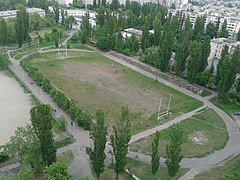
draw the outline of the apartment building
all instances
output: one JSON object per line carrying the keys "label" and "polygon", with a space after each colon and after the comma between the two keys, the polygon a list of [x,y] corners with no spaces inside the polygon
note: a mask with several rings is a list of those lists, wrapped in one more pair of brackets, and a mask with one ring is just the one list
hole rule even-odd
{"label": "apartment building", "polygon": [[220,19],[220,27],[221,27],[225,19],[227,22],[227,29],[229,33],[229,39],[235,39],[236,35],[239,30],[240,26],[240,9],[236,7],[226,7],[225,5],[221,4],[214,4],[210,3],[202,7],[197,6],[193,6],[190,4],[187,5],[189,6],[185,6],[178,10],[182,11],[185,15],[189,16],[191,22],[194,28],[197,16],[205,16],[206,18],[205,27],[209,22],[216,23],[217,23],[219,17]]}
{"label": "apartment building", "polygon": [[240,42],[235,40],[224,38],[215,38],[217,39],[212,39],[210,44],[211,46],[211,51],[208,59],[217,59],[215,58],[220,59],[221,57],[221,53],[224,47],[224,46],[228,46],[229,48],[229,53],[232,54],[237,47],[240,46]]}
{"label": "apartment building", "polygon": [[[8,11],[0,11],[0,18],[8,19],[11,18],[16,18],[17,12],[19,10],[12,10]],[[27,12],[30,14],[37,13],[39,15],[41,16],[39,17],[45,17],[45,11],[43,9],[37,8],[27,8]]]}

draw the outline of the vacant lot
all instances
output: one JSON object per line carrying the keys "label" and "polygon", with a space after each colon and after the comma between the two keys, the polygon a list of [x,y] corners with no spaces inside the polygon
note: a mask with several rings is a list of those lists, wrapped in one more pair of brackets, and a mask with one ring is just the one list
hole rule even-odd
{"label": "vacant lot", "polygon": [[169,95],[172,94],[171,112],[173,113],[172,118],[201,106],[201,103],[189,97],[140,74],[95,53],[81,52],[69,52],[69,58],[65,59],[56,59],[56,53],[47,53],[31,60],[39,67],[40,71],[44,74],[59,88],[69,97],[73,99],[88,112],[92,115],[94,115],[98,109],[104,110],[106,117],[108,127],[111,127],[113,123],[119,115],[120,107],[126,105],[130,108],[134,134],[135,133],[157,125],[156,118],[153,118],[157,111],[160,97],[163,97],[162,110],[166,110]]}
{"label": "vacant lot", "polygon": [[15,134],[14,133],[17,128],[17,127],[24,126],[25,124],[30,122],[30,119],[29,112],[32,106],[31,103],[31,98],[28,94],[24,93],[24,92],[23,88],[21,88],[17,81],[9,74],[6,73],[8,72],[1,72],[0,70],[0,138],[0,145],[2,145],[6,143],[10,140],[10,137]]}
{"label": "vacant lot", "polygon": [[[184,121],[178,124],[182,127],[184,134],[184,143],[182,147],[184,157],[189,157],[204,156],[211,153],[215,150],[220,149],[224,147],[228,140],[228,135],[226,127],[224,123],[218,115],[213,111],[209,109]],[[151,154],[151,149],[152,135],[136,142],[131,145],[131,150],[136,151],[140,151],[147,154]],[[159,151],[162,156],[165,156],[165,146],[169,143],[170,135],[170,129],[167,129],[160,132],[160,138]]]}

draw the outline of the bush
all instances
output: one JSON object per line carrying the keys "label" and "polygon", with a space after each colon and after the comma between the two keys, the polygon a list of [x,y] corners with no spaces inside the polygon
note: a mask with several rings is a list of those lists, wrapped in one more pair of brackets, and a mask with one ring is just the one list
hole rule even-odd
{"label": "bush", "polygon": [[105,37],[100,37],[97,41],[97,45],[96,43],[97,48],[98,48],[103,51],[107,51],[110,50],[111,45],[111,41],[110,43],[109,38]]}
{"label": "bush", "polygon": [[9,158],[9,156],[8,155],[4,153],[0,153],[0,163],[2,163],[8,160]]}
{"label": "bush", "polygon": [[77,124],[82,127],[86,130],[90,130],[92,125],[91,117],[87,114],[84,112],[82,113],[80,113],[76,119]]}

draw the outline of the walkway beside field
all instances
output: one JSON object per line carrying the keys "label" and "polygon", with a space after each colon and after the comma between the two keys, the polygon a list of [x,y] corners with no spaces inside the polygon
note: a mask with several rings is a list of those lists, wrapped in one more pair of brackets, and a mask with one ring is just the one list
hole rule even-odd
{"label": "walkway beside field", "polygon": [[[158,76],[158,81],[181,92],[198,100],[204,103],[204,105],[214,110],[222,119],[226,125],[229,136],[229,140],[224,148],[218,151],[215,151],[214,153],[202,158],[184,158],[181,163],[181,167],[192,169],[181,178],[183,179],[192,179],[196,175],[202,172],[209,170],[215,166],[229,159],[240,152],[240,133],[238,128],[234,121],[224,112],[209,101],[207,96],[206,98],[199,96],[188,90],[159,77]],[[73,148],[74,155],[76,155],[78,159],[72,163],[72,172],[75,177],[79,177],[83,175],[89,176],[93,180],[88,157],[83,149],[87,146],[91,146],[91,141],[89,137],[89,132],[84,130],[76,125],[75,129],[71,130],[73,134],[76,141],[73,145],[69,145]],[[49,104],[57,110],[57,116],[64,116],[67,120],[69,127],[71,121],[69,117],[60,109],[56,105],[52,100],[49,95],[42,91],[40,87],[37,86],[21,67],[19,61],[15,60],[16,59],[10,57],[10,51],[8,51],[9,58],[13,64],[10,68],[18,77],[31,91],[42,103]],[[96,50],[96,52],[105,56],[129,68],[146,76],[155,80],[156,75],[149,72],[116,57],[107,53]],[[134,137],[136,139],[146,137],[148,134],[155,133],[156,129],[153,128],[148,132],[146,134],[135,136],[134,135],[130,142],[135,142]],[[139,153],[137,159],[146,163],[150,163],[150,157]],[[134,158],[137,153],[129,152],[129,156]],[[161,163],[163,163],[164,159],[161,159]]]}
{"label": "walkway beside field", "polygon": [[199,113],[207,107],[208,106],[204,105],[192,111],[181,115],[168,122],[158,126],[144,131],[139,133],[132,136],[130,141],[129,144],[131,144],[141,139],[151,135],[155,133],[156,131],[160,131],[168,128],[173,125],[177,123],[179,123]]}

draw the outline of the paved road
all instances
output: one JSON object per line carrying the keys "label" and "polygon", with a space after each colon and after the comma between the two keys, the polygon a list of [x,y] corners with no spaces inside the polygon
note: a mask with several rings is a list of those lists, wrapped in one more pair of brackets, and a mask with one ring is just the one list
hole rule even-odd
{"label": "paved road", "polygon": [[[194,158],[190,159],[186,158],[182,160],[181,165],[182,167],[191,169],[188,173],[183,176],[182,179],[192,179],[195,175],[208,170],[213,167],[221,163],[235,155],[240,152],[240,144],[239,146],[240,138],[240,134],[239,130],[237,126],[231,118],[224,112],[218,108],[210,102],[209,103],[208,97],[202,97],[191,92],[177,85],[160,78],[158,78],[159,82],[160,82],[177,90],[198,100],[202,102],[207,106],[212,109],[222,118],[226,125],[229,135],[229,140],[226,146],[222,150],[214,152],[214,153],[206,157],[202,158]],[[73,167],[78,168],[76,171],[72,171],[72,173],[84,175],[89,176],[91,180],[93,178],[91,172],[89,164],[87,155],[80,149],[81,147],[90,146],[91,143],[88,132],[85,131],[81,128],[77,127],[73,133],[74,136],[77,141],[75,145],[74,145],[77,151],[75,155],[80,158],[76,160],[79,164],[79,167],[74,167],[78,165],[76,163]],[[50,104],[57,110],[57,115],[59,116],[64,115],[70,124],[70,120],[62,110],[58,108],[48,95],[43,92],[38,86],[34,84],[30,78],[26,76],[24,72],[19,64],[19,62],[9,56],[12,63],[11,69],[16,72],[21,79],[28,85],[34,95],[38,97],[43,103]],[[97,50],[97,52],[121,64],[142,74],[153,79],[157,76],[120,59],[112,55]],[[149,157],[145,155],[140,154],[138,159],[144,162],[149,163]],[[130,151],[129,156],[133,158],[136,157],[134,153]],[[81,163],[82,159],[81,158],[85,159],[84,163]],[[154,133],[156,131],[153,128]]]}

